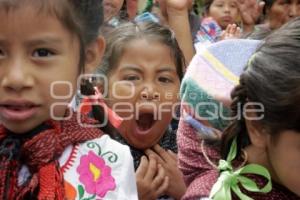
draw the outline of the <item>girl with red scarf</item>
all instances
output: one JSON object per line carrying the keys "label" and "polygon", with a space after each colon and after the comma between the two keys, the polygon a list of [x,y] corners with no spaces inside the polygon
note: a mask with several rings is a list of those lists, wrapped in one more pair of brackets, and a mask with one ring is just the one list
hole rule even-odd
{"label": "girl with red scarf", "polygon": [[93,125],[95,121],[87,117],[73,112],[68,109],[68,104],[74,94],[78,75],[83,71],[90,72],[99,64],[105,45],[104,40],[98,36],[98,31],[103,20],[101,0],[0,0],[0,135],[0,199],[121,199],[137,199],[132,158],[128,148],[112,140]]}

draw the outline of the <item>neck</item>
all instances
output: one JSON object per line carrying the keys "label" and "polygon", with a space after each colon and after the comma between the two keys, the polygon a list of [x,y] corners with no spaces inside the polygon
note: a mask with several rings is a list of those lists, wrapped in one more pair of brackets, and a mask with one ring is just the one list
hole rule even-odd
{"label": "neck", "polygon": [[39,134],[39,133],[44,131],[50,128],[50,125],[44,123],[42,124],[41,124],[31,130],[24,133],[20,134],[15,133],[9,130],[7,130],[7,136],[8,134],[11,138],[23,140],[24,139],[29,139]]}
{"label": "neck", "polygon": [[252,145],[249,145],[245,150],[248,155],[248,160],[247,162],[251,164],[256,164],[260,165],[264,167],[268,170],[271,175],[272,180],[273,180],[278,183],[280,183],[279,179],[278,181],[278,176],[277,176],[268,156],[267,149],[263,149],[256,147]]}

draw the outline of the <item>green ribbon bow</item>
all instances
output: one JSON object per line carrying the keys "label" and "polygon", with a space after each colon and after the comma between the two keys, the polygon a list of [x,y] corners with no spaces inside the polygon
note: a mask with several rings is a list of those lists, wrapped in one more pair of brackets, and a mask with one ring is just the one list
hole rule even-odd
{"label": "green ribbon bow", "polygon": [[[220,172],[220,175],[217,181],[214,185],[211,191],[209,198],[215,200],[232,200],[231,193],[232,190],[240,199],[245,200],[254,200],[241,192],[239,185],[240,185],[247,190],[252,192],[269,193],[272,189],[271,177],[267,169],[259,165],[255,164],[250,164],[243,167],[235,171],[234,171],[231,163],[236,156],[237,152],[237,143],[235,138],[232,144],[226,161],[220,159],[218,168]],[[262,176],[266,178],[268,182],[264,187],[260,189],[254,181],[242,175],[245,174],[254,174]]]}

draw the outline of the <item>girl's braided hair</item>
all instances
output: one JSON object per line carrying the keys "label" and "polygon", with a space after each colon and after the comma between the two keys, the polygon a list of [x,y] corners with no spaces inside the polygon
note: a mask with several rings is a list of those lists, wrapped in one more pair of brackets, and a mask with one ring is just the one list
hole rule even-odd
{"label": "girl's braided hair", "polygon": [[[256,52],[249,61],[243,73],[240,77],[240,84],[233,89],[232,94],[232,103],[231,108],[232,112],[232,116],[236,116],[239,108],[242,108],[243,115],[235,118],[225,130],[222,140],[222,156],[225,160],[229,150],[233,139],[237,137],[238,151],[250,144],[246,127],[245,120],[249,120],[245,109],[248,102],[260,104],[264,108],[263,117],[256,122],[269,134],[273,136],[278,135],[281,131],[288,130],[292,130],[300,132],[300,103],[300,59],[299,55],[300,49],[300,18],[296,18],[269,36],[261,47]],[[257,104],[253,105],[254,109],[260,109]]]}

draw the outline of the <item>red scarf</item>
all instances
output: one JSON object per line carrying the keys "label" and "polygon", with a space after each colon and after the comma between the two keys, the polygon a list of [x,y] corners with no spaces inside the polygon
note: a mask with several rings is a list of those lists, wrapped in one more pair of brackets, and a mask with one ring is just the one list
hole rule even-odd
{"label": "red scarf", "polygon": [[[11,154],[7,151],[7,148],[3,148],[3,143],[8,137],[6,129],[2,126],[0,126],[0,199],[23,199],[25,195],[27,195],[38,189],[38,199],[57,200],[63,200],[64,196],[63,175],[59,167],[58,159],[62,154],[67,146],[74,144],[80,143],[97,138],[102,136],[103,134],[99,129],[93,128],[84,128],[77,123],[76,113],[74,113],[72,119],[65,121],[50,121],[46,124],[51,126],[50,128],[39,133],[31,138],[24,141],[18,148],[20,150],[19,159],[10,157]],[[18,187],[18,173],[22,164],[25,164],[29,169],[32,175],[31,179],[23,187]],[[85,124],[95,124],[96,121],[83,116],[81,122]],[[7,146],[10,147],[17,144],[8,143]]]}

